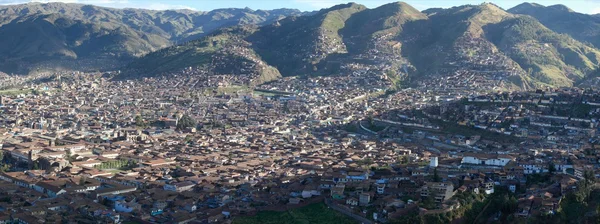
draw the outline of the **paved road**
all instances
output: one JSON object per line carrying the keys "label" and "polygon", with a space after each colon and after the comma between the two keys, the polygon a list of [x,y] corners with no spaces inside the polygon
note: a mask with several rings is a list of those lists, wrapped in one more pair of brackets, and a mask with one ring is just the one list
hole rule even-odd
{"label": "paved road", "polygon": [[341,213],[354,219],[363,224],[374,224],[374,222],[361,216],[355,214],[349,211],[348,211],[342,207],[339,206],[334,203],[332,203],[330,199],[326,198],[325,201],[326,205],[327,205],[331,208]]}

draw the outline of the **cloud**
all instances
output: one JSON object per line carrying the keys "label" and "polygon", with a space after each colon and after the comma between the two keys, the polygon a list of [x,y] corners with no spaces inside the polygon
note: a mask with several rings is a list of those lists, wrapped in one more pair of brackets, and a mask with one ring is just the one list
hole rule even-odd
{"label": "cloud", "polygon": [[175,5],[160,3],[151,3],[153,4],[149,4],[146,8],[145,6],[146,9],[157,10],[168,10],[183,9],[187,9],[196,11],[198,10],[194,8],[189,6],[181,5]]}

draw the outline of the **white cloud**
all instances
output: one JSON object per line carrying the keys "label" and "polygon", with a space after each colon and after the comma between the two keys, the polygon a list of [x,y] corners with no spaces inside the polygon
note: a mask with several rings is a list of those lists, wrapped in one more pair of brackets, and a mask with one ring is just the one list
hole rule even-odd
{"label": "white cloud", "polygon": [[147,9],[158,10],[170,10],[181,9],[198,10],[196,9],[188,6],[182,5],[175,5],[160,3],[151,3],[153,4],[149,4],[147,7],[143,7]]}

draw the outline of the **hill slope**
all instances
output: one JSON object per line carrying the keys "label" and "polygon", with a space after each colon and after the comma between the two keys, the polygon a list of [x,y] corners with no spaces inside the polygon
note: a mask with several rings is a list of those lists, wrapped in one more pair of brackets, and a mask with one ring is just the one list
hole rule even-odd
{"label": "hill slope", "polygon": [[220,9],[207,12],[202,12],[186,10],[176,10],[158,11],[138,9],[116,9],[100,7],[90,5],[55,3],[42,4],[38,3],[0,6],[0,34],[8,40],[0,42],[0,71],[25,73],[32,68],[31,64],[60,59],[88,59],[109,58],[116,61],[138,57],[150,52],[169,46],[173,43],[177,43],[199,38],[222,27],[250,24],[266,24],[290,15],[300,15],[301,11],[288,9],[269,10],[231,9]]}
{"label": "hill slope", "polygon": [[523,3],[508,10],[508,12],[515,14],[522,14],[531,16],[535,18],[545,26],[550,29],[558,33],[567,34],[576,39],[582,42],[590,43],[597,48],[600,48],[600,17],[575,12],[564,5],[543,6],[538,4],[528,3]]}
{"label": "hill slope", "polygon": [[[270,25],[251,28],[253,32],[239,32],[240,29],[226,30],[193,43],[171,48],[167,51],[180,52],[163,58],[160,53],[149,54],[129,66],[129,71],[142,71],[151,75],[160,74],[161,66],[173,69],[199,65],[206,66],[209,58],[215,58],[214,54],[233,55],[221,49],[234,48],[242,49],[254,58],[254,63],[267,65],[284,76],[305,75],[323,75],[350,72],[344,68],[368,66],[370,71],[375,70],[394,79],[424,80],[434,77],[450,75],[459,70],[466,71],[490,80],[499,80],[509,88],[529,88],[541,85],[570,86],[598,68],[600,51],[566,35],[555,33],[530,16],[512,14],[492,4],[469,5],[444,9],[429,10],[427,16],[405,3],[392,3],[373,9],[350,3],[322,10],[313,15],[287,18]],[[201,44],[208,42],[215,43],[214,38],[221,39],[226,34],[226,39],[233,37],[241,41],[229,41],[227,45]],[[199,49],[207,54],[186,54]],[[174,56],[187,60],[172,60]],[[205,51],[206,46],[213,50]]]}
{"label": "hill slope", "polygon": [[[127,70],[136,77],[140,74],[151,75],[165,73],[164,67],[173,68],[184,68],[190,66],[206,66],[212,57],[211,53],[228,47],[224,45],[207,43],[215,43],[214,39],[226,39],[228,44],[237,43],[236,48],[250,53],[258,59],[257,63],[269,65],[279,73],[286,76],[313,74],[334,74],[340,70],[341,65],[352,61],[356,58],[356,54],[367,53],[368,46],[373,46],[377,39],[393,39],[394,35],[383,38],[387,33],[395,34],[400,31],[399,26],[405,22],[420,19],[426,19],[425,15],[404,3],[396,3],[385,5],[376,9],[370,9],[358,4],[350,3],[325,9],[308,16],[292,16],[272,24],[260,27],[254,27],[252,32],[239,32],[241,29],[226,29],[218,33],[184,45],[167,48],[165,51],[174,52],[175,57],[187,58],[183,64],[181,60],[172,60],[171,56],[165,56],[161,51],[150,54],[137,60],[128,66]],[[195,52],[193,51],[210,52],[206,54],[197,54],[191,55],[182,52]],[[231,37],[242,38],[244,42],[231,42]],[[389,59],[381,62],[388,63]]]}

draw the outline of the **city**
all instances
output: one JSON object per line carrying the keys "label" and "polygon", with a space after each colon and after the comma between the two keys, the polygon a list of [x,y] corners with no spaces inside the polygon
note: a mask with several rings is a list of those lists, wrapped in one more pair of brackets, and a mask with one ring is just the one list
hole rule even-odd
{"label": "city", "polygon": [[[249,37],[218,43],[220,35],[202,43],[217,49],[208,64],[171,69],[153,76],[125,76],[145,60],[130,68],[104,62],[101,69],[78,65],[80,69],[42,70],[28,75],[0,74],[0,223],[412,223],[566,223],[593,223],[600,220],[600,189],[595,180],[600,177],[600,88],[573,83],[596,83],[599,77],[577,78],[576,65],[564,65],[573,72],[548,82],[570,78],[567,85],[550,85],[514,60],[481,37],[460,37],[449,54],[439,46],[424,48],[450,55],[431,76],[423,77],[416,75],[423,66],[397,53],[397,45],[417,44],[422,37],[383,35],[372,39],[367,51],[353,49],[362,37],[333,37],[323,34],[299,52],[265,53],[254,45],[264,44]],[[308,59],[296,65],[277,65],[271,54],[287,58],[309,58],[314,68],[307,67]],[[285,75],[282,71],[298,71],[313,70],[317,75]],[[276,31],[293,20],[266,26]],[[499,10],[492,3],[475,6],[488,10]],[[532,54],[540,54],[535,43],[527,51]],[[160,52],[182,51],[176,46]]]}

